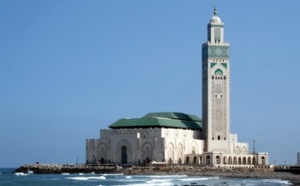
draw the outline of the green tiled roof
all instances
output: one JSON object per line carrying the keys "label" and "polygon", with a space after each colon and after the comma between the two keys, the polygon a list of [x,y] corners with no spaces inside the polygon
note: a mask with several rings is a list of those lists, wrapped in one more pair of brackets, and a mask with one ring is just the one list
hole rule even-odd
{"label": "green tiled roof", "polygon": [[202,128],[202,123],[201,119],[194,115],[190,115],[182,113],[170,112],[161,112],[157,113],[150,113],[146,115],[141,118],[127,119],[121,119],[115,122],[108,127],[113,128],[147,128],[152,127],[152,128],[156,127],[161,128],[161,127],[170,128],[179,128],[186,129],[201,130]]}

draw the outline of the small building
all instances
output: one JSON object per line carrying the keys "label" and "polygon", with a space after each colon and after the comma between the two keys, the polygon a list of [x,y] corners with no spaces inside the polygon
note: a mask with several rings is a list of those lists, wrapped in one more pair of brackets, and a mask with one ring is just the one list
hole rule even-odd
{"label": "small building", "polygon": [[100,130],[100,139],[86,139],[86,158],[87,163],[97,163],[136,164],[146,164],[152,161],[159,162],[163,162],[167,164],[198,164],[208,166],[241,167],[250,167],[260,165],[264,166],[269,164],[268,152],[257,152],[249,153],[249,145],[238,141],[237,134],[230,133],[230,64],[229,51],[230,47],[229,43],[224,41],[224,25],[217,13],[215,8],[214,14],[207,26],[208,33],[207,40],[202,46],[202,121],[198,116],[175,112],[166,112],[150,113],[140,118],[130,119],[121,119],[110,125],[108,129],[104,129]]}
{"label": "small building", "polygon": [[297,165],[299,165],[300,167],[300,152],[298,152],[297,155]]}

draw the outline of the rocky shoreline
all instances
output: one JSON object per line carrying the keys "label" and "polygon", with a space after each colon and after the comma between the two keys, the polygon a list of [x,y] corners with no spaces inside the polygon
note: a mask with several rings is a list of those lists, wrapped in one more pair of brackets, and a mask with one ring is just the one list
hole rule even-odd
{"label": "rocky shoreline", "polygon": [[221,177],[242,178],[272,179],[288,180],[295,185],[300,185],[300,175],[287,172],[275,172],[273,168],[219,168],[213,167],[193,166],[183,165],[159,166],[155,165],[147,166],[132,166],[124,167],[116,165],[69,165],[35,164],[30,165],[24,165],[15,170],[14,172],[19,172],[28,173],[28,171],[31,171],[35,174],[57,174],[68,173],[72,174],[79,173],[91,173],[100,174],[109,173],[122,173],[128,175],[174,175],[203,176],[217,176]]}

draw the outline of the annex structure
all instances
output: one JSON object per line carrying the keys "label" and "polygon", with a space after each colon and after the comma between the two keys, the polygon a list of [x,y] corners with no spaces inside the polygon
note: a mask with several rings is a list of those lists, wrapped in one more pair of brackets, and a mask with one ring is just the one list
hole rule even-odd
{"label": "annex structure", "polygon": [[250,167],[268,165],[269,162],[268,153],[264,152],[255,152],[249,153],[249,144],[238,142],[237,134],[230,134],[230,72],[229,43],[224,41],[224,25],[214,8],[214,14],[208,25],[208,41],[202,45],[202,120],[196,116],[182,113],[170,112],[150,113],[140,118],[132,119],[121,119],[110,125],[108,129],[104,129],[100,130],[100,139],[86,139],[86,158],[87,163],[106,163],[129,164],[146,164],[154,161],[169,164],[196,164],[206,166]]}

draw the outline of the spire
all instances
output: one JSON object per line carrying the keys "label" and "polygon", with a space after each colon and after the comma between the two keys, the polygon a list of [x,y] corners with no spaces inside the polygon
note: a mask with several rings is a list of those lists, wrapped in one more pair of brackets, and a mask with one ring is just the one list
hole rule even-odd
{"label": "spire", "polygon": [[214,9],[214,15],[217,15],[217,10],[215,6]]}

